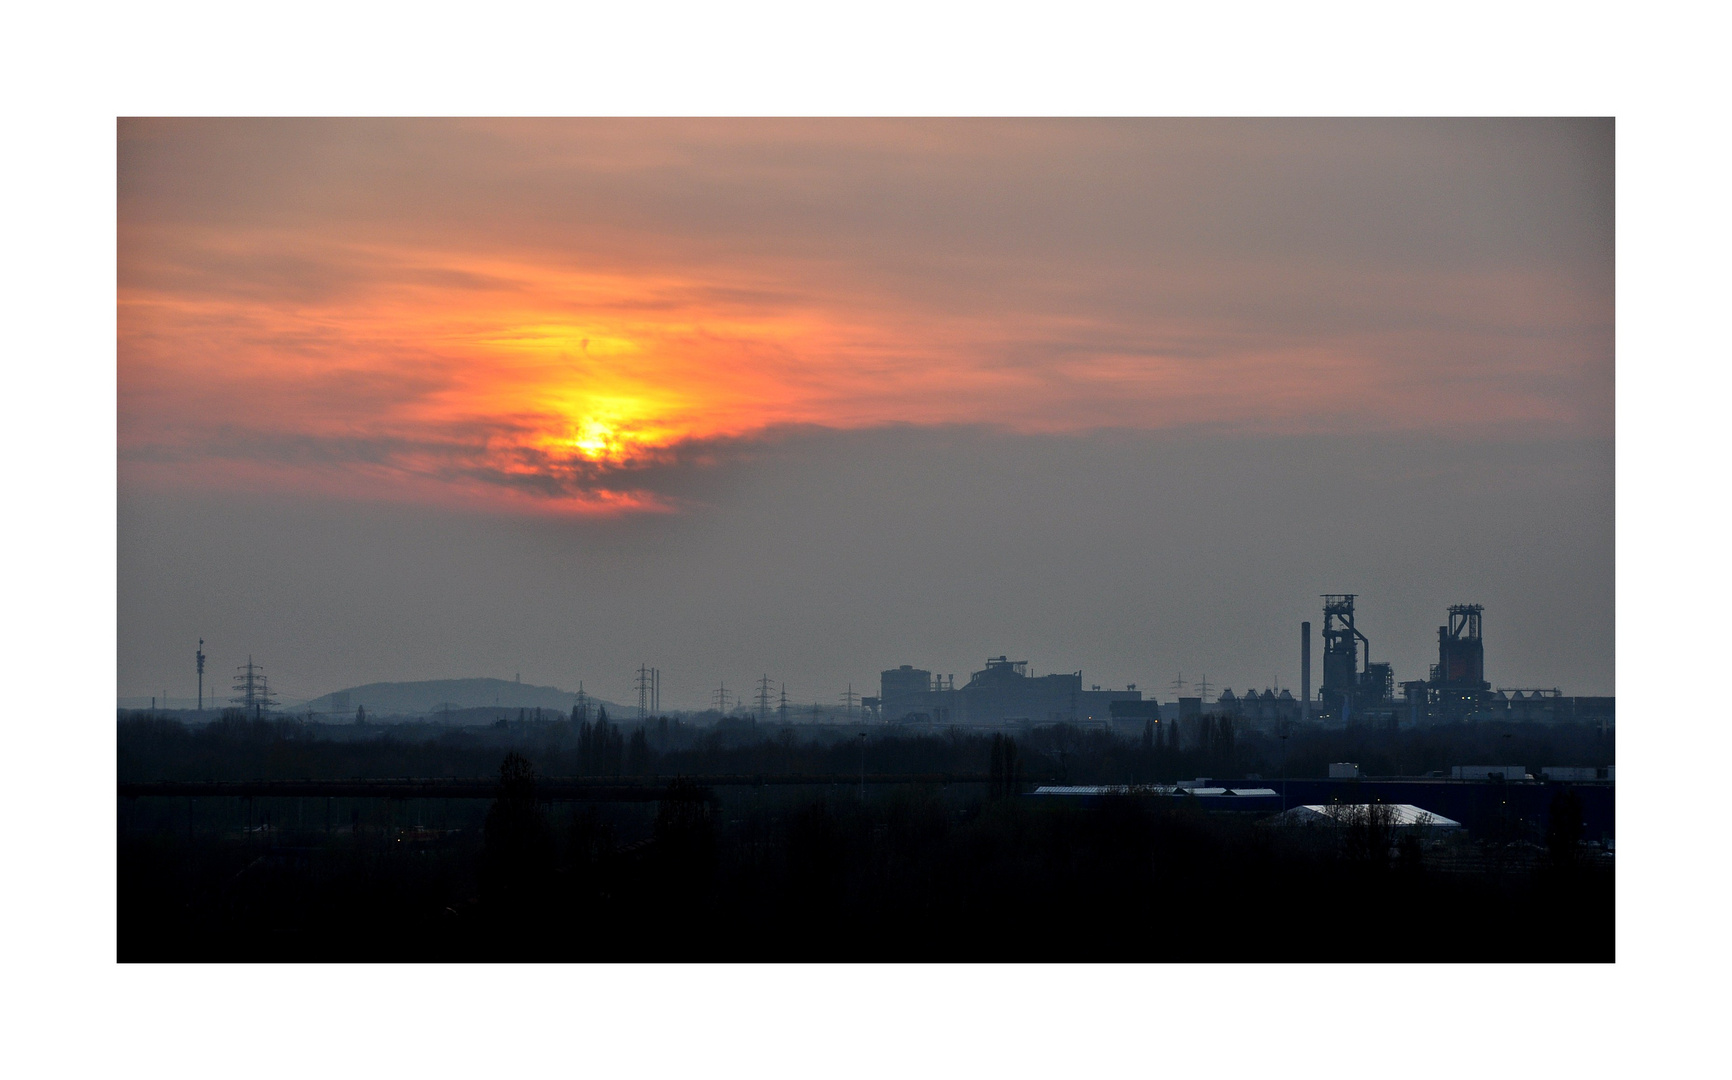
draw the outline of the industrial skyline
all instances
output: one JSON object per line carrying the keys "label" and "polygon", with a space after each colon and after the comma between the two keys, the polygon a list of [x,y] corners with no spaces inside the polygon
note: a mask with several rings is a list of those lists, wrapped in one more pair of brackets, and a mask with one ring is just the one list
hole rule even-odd
{"label": "industrial skyline", "polygon": [[[1437,660],[1422,677],[1396,679],[1392,663],[1371,660],[1370,639],[1356,622],[1356,594],[1322,594],[1322,667],[1316,693],[1312,693],[1312,623],[1301,620],[1296,683],[1277,672],[1264,686],[1246,683],[1242,692],[1208,680],[1206,673],[1189,682],[1178,669],[1168,684],[1126,682],[1120,689],[1084,680],[1084,669],[1037,675],[1027,661],[991,656],[958,693],[955,673],[938,673],[907,663],[881,671],[878,695],[859,695],[850,681],[839,695],[839,709],[814,699],[808,718],[923,723],[937,726],[1023,722],[1109,723],[1113,718],[1162,714],[1112,708],[1111,702],[1153,702],[1249,719],[1297,723],[1420,723],[1541,712],[1520,702],[1548,700],[1545,717],[1612,719],[1612,696],[1564,692],[1559,686],[1495,685],[1486,679],[1481,604],[1449,604],[1446,623],[1437,627]],[[788,723],[794,717],[785,682],[760,674],[748,699],[728,691],[723,678],[704,707],[661,705],[661,668],[640,663],[630,681],[637,700],[629,715],[637,720],[669,713],[733,715],[748,711],[758,719]],[[281,703],[269,690],[262,668],[250,657],[237,671],[233,704],[256,717]],[[382,705],[365,687],[352,687],[286,703],[309,712],[345,712],[356,704]],[[551,690],[572,698],[555,709],[582,708],[587,697],[581,678],[576,691],[524,684],[518,672],[509,685],[533,696]],[[205,641],[200,637],[193,665],[202,692]],[[488,707],[489,702],[441,700],[436,709]],[[496,692],[491,705],[506,709],[528,707],[518,695],[502,701]],[[386,706],[382,714],[427,712],[427,707]],[[174,708],[165,689],[150,707]],[[121,707],[139,707],[143,702],[121,700]],[[454,681],[487,684],[486,678]],[[614,702],[623,719],[627,706]],[[535,700],[538,716],[546,704]]]}

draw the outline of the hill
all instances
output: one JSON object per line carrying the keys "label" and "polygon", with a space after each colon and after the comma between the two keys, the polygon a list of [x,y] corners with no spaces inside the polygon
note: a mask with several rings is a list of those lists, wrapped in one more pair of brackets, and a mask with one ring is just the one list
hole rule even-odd
{"label": "hill", "polygon": [[[307,704],[313,711],[345,713],[364,706],[371,715],[427,715],[447,708],[458,709],[492,707],[511,709],[543,709],[570,713],[576,702],[576,693],[555,687],[535,685],[493,678],[470,678],[405,682],[381,682],[352,687],[321,696]],[[625,710],[615,703],[590,697],[592,703],[605,706],[611,714],[623,716]]]}

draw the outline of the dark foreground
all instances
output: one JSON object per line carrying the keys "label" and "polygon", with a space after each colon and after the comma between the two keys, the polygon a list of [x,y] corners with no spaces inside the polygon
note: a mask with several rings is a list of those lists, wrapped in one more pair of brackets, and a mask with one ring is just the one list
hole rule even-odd
{"label": "dark foreground", "polygon": [[[1322,781],[1327,761],[1376,762],[1379,773],[1418,776],[1460,761],[1609,765],[1611,738],[1591,728],[1485,724],[1403,731],[1296,732],[1290,741],[1210,723],[1129,740],[1061,726],[1035,729],[1011,745],[995,736],[727,726],[692,728],[662,719],[620,728],[602,722],[502,723],[487,729],[345,728],[231,717],[198,728],[146,716],[122,718],[119,747],[118,951],[121,960],[1275,961],[1612,961],[1615,949],[1612,857],[1592,843],[1611,837],[1611,787]],[[1210,813],[1181,799],[1126,795],[1083,802],[1025,795],[1036,783],[1113,784],[1282,774],[1292,802],[1415,802],[1464,822],[1469,835],[1438,842],[1361,829],[1320,834],[1271,828],[1249,813]],[[859,773],[991,778],[991,783],[740,783],[737,777],[849,777]],[[240,782],[249,794],[186,795],[168,784]]]}
{"label": "dark foreground", "polygon": [[494,802],[356,800],[333,822],[332,807],[196,807],[188,800],[142,799],[122,808],[119,875],[119,958],[123,961],[257,960],[842,961],[1612,961],[1614,881],[1607,855],[1542,846],[1290,835],[1235,816],[1186,812],[1150,798],[1109,798],[1087,806],[1014,795],[990,799],[938,787],[870,792],[758,789],[713,803],[696,787],[656,805],[539,805],[532,794]]}

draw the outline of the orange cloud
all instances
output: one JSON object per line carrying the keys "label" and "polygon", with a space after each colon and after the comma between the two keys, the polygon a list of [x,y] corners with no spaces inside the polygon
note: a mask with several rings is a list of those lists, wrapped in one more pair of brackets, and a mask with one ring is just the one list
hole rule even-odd
{"label": "orange cloud", "polygon": [[[1609,298],[1552,263],[1418,266],[1365,257],[1296,261],[1291,252],[1117,244],[1103,227],[1035,251],[996,238],[1050,231],[1034,211],[1071,213],[1074,191],[1020,193],[1022,215],[989,216],[955,241],[950,217],[930,215],[923,160],[958,184],[981,184],[981,161],[1027,160],[1031,172],[1055,167],[1040,154],[1056,138],[1078,158],[1103,145],[1094,128],[1038,126],[957,146],[890,127],[779,129],[765,161],[804,145],[865,155],[847,166],[908,206],[864,225],[822,202],[842,174],[800,167],[752,171],[751,137],[702,169],[679,139],[640,154],[611,127],[607,161],[573,158],[585,142],[547,125],[415,125],[421,153],[445,140],[481,139],[498,175],[461,158],[438,188],[413,171],[383,183],[362,167],[280,191],[281,176],[326,159],[393,164],[360,141],[229,180],[200,201],[186,196],[200,139],[252,138],[262,154],[305,134],[352,129],[234,124],[123,127],[119,371],[122,466],[133,482],[250,483],[585,514],[666,511],[676,504],[643,485],[650,468],[791,425],[990,424],[1030,432],[1210,425],[1276,430],[1447,429],[1464,423],[1570,427],[1609,403]],[[737,201],[696,216],[656,185],[692,198],[721,190]],[[556,183],[569,176],[593,184],[568,207]],[[157,157],[177,184],[151,185]]]}

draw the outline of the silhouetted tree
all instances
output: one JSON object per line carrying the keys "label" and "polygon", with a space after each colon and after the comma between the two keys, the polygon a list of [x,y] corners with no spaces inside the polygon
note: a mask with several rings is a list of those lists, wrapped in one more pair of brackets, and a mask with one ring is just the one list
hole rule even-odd
{"label": "silhouetted tree", "polygon": [[1232,774],[1236,748],[1236,734],[1234,720],[1228,716],[1219,716],[1214,726],[1214,740],[1213,755],[1220,770]]}
{"label": "silhouetted tree", "polygon": [[711,791],[690,780],[677,779],[668,785],[652,828],[656,864],[667,892],[662,898],[677,908],[680,900],[705,886],[713,873],[716,856],[713,798]]}
{"label": "silhouetted tree", "polygon": [[1553,865],[1559,867],[1573,866],[1577,860],[1584,829],[1582,803],[1575,791],[1566,787],[1553,796],[1550,804],[1548,825],[1545,836],[1548,858]]}
{"label": "silhouetted tree", "polygon": [[1391,847],[1397,837],[1393,810],[1388,804],[1372,803],[1344,808],[1341,819],[1345,825],[1343,839],[1345,856],[1352,862],[1386,867]]}
{"label": "silhouetted tree", "polygon": [[651,754],[647,737],[643,729],[639,727],[631,737],[626,758],[626,774],[634,776],[645,776],[650,772]]}
{"label": "silhouetted tree", "polygon": [[591,775],[619,775],[623,766],[624,746],[624,736],[622,731],[608,721],[605,708],[601,708],[591,729],[586,759],[585,772]]}
{"label": "silhouetted tree", "polygon": [[484,845],[481,881],[483,900],[493,905],[515,907],[538,899],[550,867],[552,848],[550,832],[538,800],[535,769],[528,759],[513,751],[502,760],[498,793],[484,821]]}

